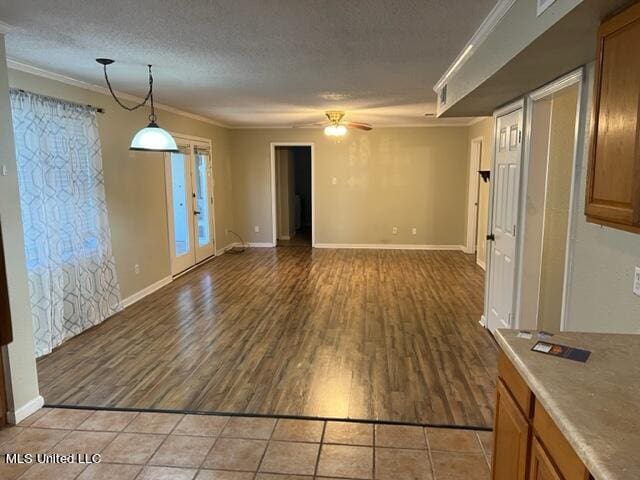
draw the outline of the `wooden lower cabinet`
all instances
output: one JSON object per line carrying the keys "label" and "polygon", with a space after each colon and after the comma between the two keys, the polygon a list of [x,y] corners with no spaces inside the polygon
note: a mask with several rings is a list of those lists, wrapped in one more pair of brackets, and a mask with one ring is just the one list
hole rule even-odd
{"label": "wooden lower cabinet", "polygon": [[494,427],[494,441],[492,463],[492,480],[589,480],[591,476],[571,447],[567,440],[541,405],[535,398],[506,356],[502,354],[499,362]]}
{"label": "wooden lower cabinet", "polygon": [[534,437],[531,452],[531,465],[530,469],[529,480],[562,480],[562,477],[557,470],[552,461],[542,446],[538,439]]}
{"label": "wooden lower cabinet", "polygon": [[493,478],[498,479],[525,480],[527,472],[527,456],[531,427],[528,420],[518,406],[505,386],[502,380],[498,380],[496,400],[494,432],[500,432],[494,435]]}

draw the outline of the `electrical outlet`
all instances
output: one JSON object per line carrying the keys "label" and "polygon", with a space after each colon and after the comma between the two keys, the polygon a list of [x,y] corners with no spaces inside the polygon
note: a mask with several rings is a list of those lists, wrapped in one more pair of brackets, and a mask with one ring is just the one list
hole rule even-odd
{"label": "electrical outlet", "polygon": [[394,234],[394,235],[398,233],[398,227],[394,226],[392,229],[392,234]]}
{"label": "electrical outlet", "polygon": [[3,164],[1,168],[1,175],[3,176],[7,176],[8,174],[8,172],[7,165]]}
{"label": "electrical outlet", "polygon": [[260,231],[260,227],[257,225],[254,226],[254,231],[255,233],[259,233]]}
{"label": "electrical outlet", "polygon": [[636,295],[640,296],[640,267],[636,266],[634,276],[633,293]]}
{"label": "electrical outlet", "polygon": [[134,267],[134,272],[137,276],[140,272],[140,268],[139,264],[135,264]]}
{"label": "electrical outlet", "polygon": [[412,235],[417,235],[417,229],[418,228],[414,227],[412,229]]}

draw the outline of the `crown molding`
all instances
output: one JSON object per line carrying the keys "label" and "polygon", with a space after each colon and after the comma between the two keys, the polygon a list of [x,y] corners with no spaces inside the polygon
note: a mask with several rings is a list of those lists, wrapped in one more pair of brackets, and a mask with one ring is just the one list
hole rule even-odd
{"label": "crown molding", "polygon": [[[7,58],[7,64],[8,68],[16,70],[84,89],[109,96],[112,96],[107,88],[86,82],[61,74],[27,64],[8,57]],[[189,112],[167,105],[159,103],[154,103],[155,107],[162,110],[224,128],[229,128],[229,126],[210,118]],[[114,91],[122,99],[138,102],[142,101],[143,98],[120,91]]]}
{"label": "crown molding", "polygon": [[[7,57],[7,66],[11,69],[56,81],[87,90],[106,95],[110,97],[110,93],[108,89],[104,87],[76,79],[68,76],[44,69]],[[237,126],[225,124],[211,118],[189,112],[167,105],[159,103],[155,103],[156,108],[216,126],[233,130],[249,130],[253,129],[257,130],[270,129],[320,129],[324,127],[298,127],[265,125],[251,126]],[[417,127],[428,128],[458,127],[462,128],[470,126],[484,119],[486,117],[477,117],[465,123],[450,123],[445,121],[437,124],[408,124],[381,126],[375,127],[376,129],[387,128],[415,128]],[[142,98],[120,91],[115,92],[120,98],[135,102],[140,102]]]}
{"label": "crown molding", "polygon": [[487,116],[483,117],[476,117],[472,119],[472,120],[468,122],[467,126],[471,126],[476,124],[484,120],[493,117]]}
{"label": "crown molding", "polygon": [[470,39],[459,53],[440,79],[438,81],[433,88],[434,91],[438,92],[449,78],[465,64],[477,49],[493,31],[504,16],[517,0],[499,0]]}
{"label": "crown molding", "polygon": [[5,35],[15,28],[11,25],[5,22],[0,21],[0,34]]}
{"label": "crown molding", "polygon": [[[465,123],[453,123],[447,122],[435,124],[410,124],[388,125],[374,125],[373,128],[377,130],[383,129],[402,128],[442,128],[444,127],[453,128],[457,127],[462,128],[466,128],[487,118],[492,118],[490,117],[474,117],[473,119]],[[280,126],[259,125],[255,126],[228,126],[229,129],[234,130],[263,130],[267,129],[280,130],[286,129],[299,130],[314,130],[323,129],[325,126],[306,126],[302,127],[286,126]]]}

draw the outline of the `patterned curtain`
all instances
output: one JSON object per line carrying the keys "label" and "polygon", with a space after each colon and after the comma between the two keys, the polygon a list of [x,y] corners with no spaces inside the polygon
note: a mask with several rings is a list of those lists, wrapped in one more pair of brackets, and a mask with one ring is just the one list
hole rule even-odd
{"label": "patterned curtain", "polygon": [[18,174],[36,353],[38,357],[46,354],[69,338],[92,326],[96,325],[122,308],[112,249],[105,198],[101,151],[95,112],[92,108],[73,104],[19,90],[11,90],[11,101],[18,168]]}

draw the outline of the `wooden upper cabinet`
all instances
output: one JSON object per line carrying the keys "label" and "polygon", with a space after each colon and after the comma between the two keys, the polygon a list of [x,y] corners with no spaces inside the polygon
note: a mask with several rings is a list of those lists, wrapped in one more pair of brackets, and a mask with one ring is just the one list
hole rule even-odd
{"label": "wooden upper cabinet", "polygon": [[637,3],[603,23],[599,31],[594,98],[592,139],[586,196],[586,213],[588,221],[640,233],[640,56],[638,52],[640,45],[640,3]]}

